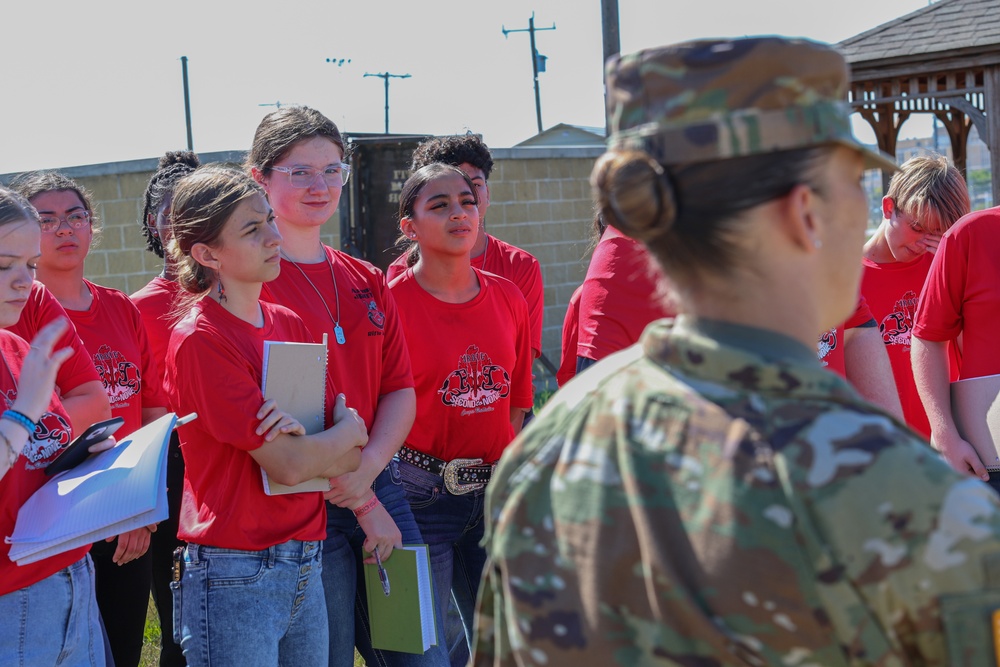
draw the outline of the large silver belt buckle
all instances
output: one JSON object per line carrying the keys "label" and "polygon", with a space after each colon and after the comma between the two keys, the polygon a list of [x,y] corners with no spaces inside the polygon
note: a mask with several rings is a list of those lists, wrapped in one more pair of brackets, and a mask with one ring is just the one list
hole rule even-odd
{"label": "large silver belt buckle", "polygon": [[463,495],[473,491],[485,488],[486,482],[461,483],[458,479],[458,473],[460,468],[471,466],[481,465],[484,461],[480,458],[460,458],[452,460],[446,464],[442,475],[446,489],[453,495]]}

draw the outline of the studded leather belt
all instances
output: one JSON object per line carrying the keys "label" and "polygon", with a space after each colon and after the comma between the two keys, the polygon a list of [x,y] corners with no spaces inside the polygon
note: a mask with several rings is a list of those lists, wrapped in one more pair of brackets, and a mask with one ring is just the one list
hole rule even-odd
{"label": "studded leather belt", "polygon": [[404,446],[399,451],[397,455],[400,460],[443,478],[445,487],[452,495],[463,495],[476,490],[482,489],[489,482],[496,467],[496,463],[484,463],[482,459],[476,458],[460,458],[446,461]]}

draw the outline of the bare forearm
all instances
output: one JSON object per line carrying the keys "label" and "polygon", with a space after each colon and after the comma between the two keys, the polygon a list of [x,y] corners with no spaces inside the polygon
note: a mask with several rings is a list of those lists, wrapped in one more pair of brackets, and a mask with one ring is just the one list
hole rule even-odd
{"label": "bare forearm", "polygon": [[522,428],[526,412],[523,408],[511,407],[510,414],[512,427],[515,435],[519,434]]}
{"label": "bare forearm", "polygon": [[347,429],[338,424],[322,432],[310,435],[297,435],[281,434],[250,453],[270,477],[283,484],[293,485],[318,477],[333,477],[356,469],[360,462],[360,446],[364,444],[364,440],[359,440]]}
{"label": "bare forearm", "polygon": [[415,391],[411,388],[389,393],[380,397],[375,417],[370,431],[368,443],[363,450],[363,468],[375,470],[375,476],[384,468],[400,449],[411,428],[415,418],[416,408]]}
{"label": "bare forearm", "polygon": [[102,385],[98,380],[84,383],[61,395],[60,400],[70,419],[74,432],[80,432],[93,423],[111,418],[110,403]]}
{"label": "bare forearm", "polygon": [[911,358],[915,383],[930,424],[934,439],[939,442],[949,439],[959,437],[952,415],[950,397],[950,375],[947,342],[928,341],[914,337],[911,341]]}
{"label": "bare forearm", "polygon": [[887,352],[877,328],[855,328],[845,331],[845,366],[847,378],[859,393],[867,400],[902,421],[903,413]]}

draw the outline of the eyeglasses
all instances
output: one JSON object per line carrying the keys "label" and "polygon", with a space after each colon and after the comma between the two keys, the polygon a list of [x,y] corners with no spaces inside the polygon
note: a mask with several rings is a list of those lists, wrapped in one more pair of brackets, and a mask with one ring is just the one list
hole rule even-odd
{"label": "eyeglasses", "polygon": [[288,174],[290,183],[294,188],[308,188],[312,186],[318,175],[322,178],[327,188],[343,186],[348,182],[350,174],[350,166],[346,164],[336,164],[327,166],[324,170],[316,170],[311,168],[297,166],[289,167],[271,166],[272,170]]}
{"label": "eyeglasses", "polygon": [[56,216],[46,216],[40,217],[40,223],[41,231],[47,233],[56,232],[61,226],[62,222],[66,222],[67,226],[75,230],[81,229],[90,223],[90,213],[87,211],[75,211],[63,218]]}

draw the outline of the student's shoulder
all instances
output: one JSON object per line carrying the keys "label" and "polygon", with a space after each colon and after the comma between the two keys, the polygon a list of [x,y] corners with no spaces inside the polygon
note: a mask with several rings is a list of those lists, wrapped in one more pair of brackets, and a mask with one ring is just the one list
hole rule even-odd
{"label": "student's shoulder", "polygon": [[488,290],[495,290],[504,295],[505,298],[514,302],[526,303],[524,296],[517,284],[507,277],[496,274],[484,269],[476,269]]}
{"label": "student's shoulder", "polygon": [[96,284],[89,281],[85,281],[94,296],[100,300],[102,305],[131,313],[139,313],[135,304],[129,296],[119,289]]}
{"label": "student's shoulder", "polygon": [[493,243],[498,254],[504,258],[505,263],[518,270],[527,270],[536,267],[540,267],[539,261],[529,252],[519,247],[504,241],[491,235],[488,235],[491,243]]}
{"label": "student's shoulder", "polygon": [[339,266],[345,271],[368,283],[380,283],[384,284],[386,281],[383,271],[371,263],[363,259],[355,257],[347,253],[326,246],[327,256],[334,266]]}

